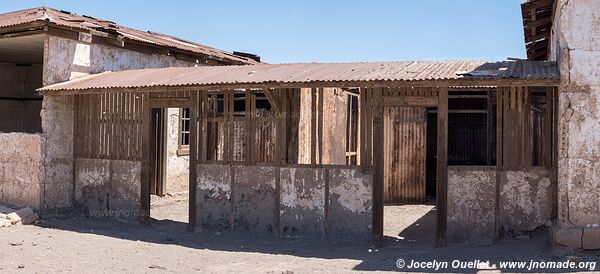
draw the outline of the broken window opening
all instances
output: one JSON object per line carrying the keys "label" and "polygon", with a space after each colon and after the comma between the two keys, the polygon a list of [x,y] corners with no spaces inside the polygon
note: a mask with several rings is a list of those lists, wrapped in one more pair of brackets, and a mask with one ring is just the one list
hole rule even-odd
{"label": "broken window opening", "polygon": [[358,94],[348,90],[347,93],[347,110],[346,114],[347,118],[346,129],[346,165],[357,165],[358,157],[358,143],[359,121],[359,111],[358,113],[359,105],[359,100]]}
{"label": "broken window opening", "polygon": [[179,112],[180,121],[179,126],[179,147],[177,153],[179,156],[185,155],[189,155],[190,135],[190,108],[181,108]]}

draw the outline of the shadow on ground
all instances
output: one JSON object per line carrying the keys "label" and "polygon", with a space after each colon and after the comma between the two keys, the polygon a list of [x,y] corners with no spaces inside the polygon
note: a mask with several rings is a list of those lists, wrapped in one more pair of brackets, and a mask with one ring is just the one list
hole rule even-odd
{"label": "shadow on ground", "polygon": [[[551,246],[546,234],[536,236],[528,240],[504,240],[490,246],[473,246],[453,245],[442,248],[418,246],[409,241],[384,240],[385,247],[376,247],[370,243],[359,243],[332,241],[317,239],[279,237],[272,234],[260,234],[244,232],[225,232],[221,233],[213,231],[187,232],[187,223],[165,220],[153,220],[150,225],[143,225],[133,221],[127,222],[108,219],[88,218],[75,213],[58,216],[42,216],[43,220],[37,225],[46,228],[93,234],[127,240],[169,245],[177,245],[197,249],[233,252],[251,252],[267,254],[282,254],[310,258],[335,259],[351,259],[360,261],[353,269],[359,271],[394,271],[417,272],[432,272],[437,270],[426,267],[408,268],[412,261],[425,262],[429,261],[448,262],[448,267],[436,269],[440,272],[477,272],[477,268],[466,267],[453,268],[451,264],[455,259],[462,262],[487,261],[496,265],[501,261],[564,261],[570,258],[564,254],[557,256],[553,255]],[[413,232],[418,234],[423,225],[418,222],[403,232],[405,239],[410,239]],[[569,269],[550,270],[546,269],[532,269],[531,272],[569,272]],[[598,260],[597,254],[584,254],[588,257],[579,257],[582,261]],[[529,272],[525,269],[500,269],[501,272]],[[405,265],[401,269],[396,266],[397,259],[404,259]]]}

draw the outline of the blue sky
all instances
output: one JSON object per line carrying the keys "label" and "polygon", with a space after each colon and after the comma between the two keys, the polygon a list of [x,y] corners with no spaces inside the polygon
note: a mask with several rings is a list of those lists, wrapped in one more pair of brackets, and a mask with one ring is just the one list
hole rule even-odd
{"label": "blue sky", "polygon": [[244,51],[261,55],[264,61],[271,63],[310,62],[386,61],[403,60],[451,60],[456,59],[479,60],[504,60],[508,57],[525,57],[520,6],[521,0],[420,0],[416,1],[400,0],[290,0],[238,1],[228,0],[170,1],[148,0],[144,1],[112,0],[79,1],[67,0],[45,1],[39,0],[0,0],[0,13],[39,6],[47,6],[113,21],[126,26],[169,34],[229,51]]}

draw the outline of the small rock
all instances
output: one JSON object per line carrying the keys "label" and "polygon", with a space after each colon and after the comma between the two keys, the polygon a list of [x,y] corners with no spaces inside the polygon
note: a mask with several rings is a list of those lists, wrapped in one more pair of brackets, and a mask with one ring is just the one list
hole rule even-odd
{"label": "small rock", "polygon": [[12,222],[10,220],[6,219],[0,219],[0,227],[8,227],[12,226]]}
{"label": "small rock", "polygon": [[25,208],[24,208],[9,214],[7,216],[13,225],[16,224],[22,224],[27,225],[32,223],[40,217],[35,213],[34,213],[32,209],[28,207],[27,207]]}
{"label": "small rock", "polygon": [[26,268],[25,267],[25,265],[23,264],[21,264],[17,267],[20,269]]}
{"label": "small rock", "polygon": [[158,265],[150,265],[149,268],[154,269],[166,270],[166,268]]}
{"label": "small rock", "polygon": [[23,245],[23,241],[19,242],[10,242],[10,245],[13,246],[19,246]]}
{"label": "small rock", "polygon": [[34,242],[32,242],[32,246],[38,246],[39,244],[40,243]]}

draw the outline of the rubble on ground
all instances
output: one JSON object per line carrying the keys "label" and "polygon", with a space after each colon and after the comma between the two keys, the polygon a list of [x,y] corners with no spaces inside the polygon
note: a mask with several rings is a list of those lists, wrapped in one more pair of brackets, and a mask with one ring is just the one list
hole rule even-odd
{"label": "rubble on ground", "polygon": [[5,227],[9,227],[15,225],[28,225],[34,222],[40,218],[31,208],[27,207],[19,209],[14,209],[6,206],[0,205],[0,228]]}

